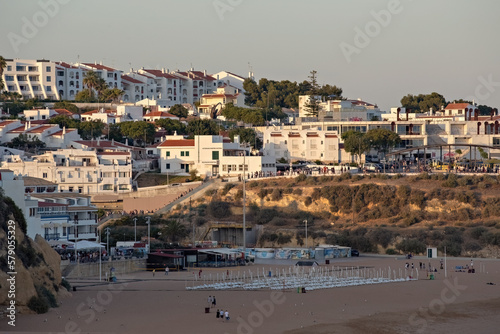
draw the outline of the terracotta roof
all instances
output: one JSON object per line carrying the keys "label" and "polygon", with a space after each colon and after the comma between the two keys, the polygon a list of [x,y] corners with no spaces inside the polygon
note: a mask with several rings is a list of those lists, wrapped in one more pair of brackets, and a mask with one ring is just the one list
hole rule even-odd
{"label": "terracotta roof", "polygon": [[325,138],[338,138],[338,136],[334,134],[325,134]]}
{"label": "terracotta roof", "polygon": [[25,128],[24,124],[23,126],[18,127],[9,131],[8,133],[23,133],[25,129]]}
{"label": "terracotta roof", "polygon": [[100,148],[119,148],[134,149],[134,147],[123,144],[115,141],[115,142],[104,140],[97,141],[87,140],[84,140],[80,141],[76,141],[74,142],[85,146],[95,148],[99,147]]}
{"label": "terracotta roof", "polygon": [[61,115],[65,115],[72,116],[73,114],[73,113],[66,109],[54,109],[56,113],[60,114]]}
{"label": "terracotta roof", "polygon": [[320,136],[316,133],[308,133],[307,132],[306,137],[318,137]]}
{"label": "terracotta roof", "polygon": [[54,125],[43,125],[35,128],[31,128],[26,131],[26,133],[42,133],[47,130],[54,127]]}
{"label": "terracotta roof", "polygon": [[[50,135],[51,136],[62,136],[63,132],[63,130],[59,130],[61,131],[58,131]],[[66,134],[73,131],[75,131],[78,129],[69,128],[71,129],[66,129]]]}
{"label": "terracotta roof", "polygon": [[451,103],[447,105],[445,109],[450,110],[462,109],[469,108],[467,107],[471,104],[467,103]]}
{"label": "terracotta roof", "polygon": [[114,71],[119,71],[113,68],[98,64],[86,63],[82,63],[85,65],[89,67],[91,67],[99,70]]}
{"label": "terracotta roof", "polygon": [[[91,115],[95,113],[97,113],[100,111],[98,110],[92,110],[81,114],[82,115]],[[105,110],[104,113],[108,113],[106,114],[117,112],[114,110]]]}
{"label": "terracotta roof", "polygon": [[7,120],[3,121],[0,121],[0,127],[4,127],[12,123],[17,122],[19,121],[17,120]]}
{"label": "terracotta roof", "polygon": [[160,117],[179,118],[179,117],[166,112],[156,111],[152,111],[154,112],[150,112],[144,115],[143,117]]}
{"label": "terracotta roof", "polygon": [[177,77],[176,76],[169,73],[164,73],[160,70],[147,69],[143,69],[143,71],[144,71],[155,76],[156,77],[161,77],[173,79],[177,79]]}
{"label": "terracotta roof", "polygon": [[138,80],[126,75],[122,75],[122,80],[124,80],[132,83],[139,84],[144,84],[144,83]]}
{"label": "terracotta roof", "polygon": [[221,97],[235,98],[240,94],[203,94],[202,97],[203,98]]}
{"label": "terracotta roof", "polygon": [[289,132],[288,137],[299,137],[300,139],[300,134],[298,133],[290,133]]}
{"label": "terracotta roof", "polygon": [[282,134],[280,133],[271,133],[271,137],[282,137]]}
{"label": "terracotta roof", "polygon": [[183,147],[190,146],[194,147],[195,146],[195,142],[194,139],[184,139],[180,140],[166,140],[157,147]]}
{"label": "terracotta roof", "polygon": [[46,202],[38,201],[38,207],[63,207],[63,206],[67,207],[69,205],[65,204],[49,202]]}
{"label": "terracotta roof", "polygon": [[55,62],[56,64],[57,65],[65,68],[78,69],[78,67],[71,65],[65,62],[61,62],[63,61],[59,62]]}
{"label": "terracotta roof", "polygon": [[[25,187],[26,186],[55,186],[58,184],[53,182],[45,180],[45,179],[33,177],[25,176],[23,178]],[[33,192],[32,195],[34,194]]]}

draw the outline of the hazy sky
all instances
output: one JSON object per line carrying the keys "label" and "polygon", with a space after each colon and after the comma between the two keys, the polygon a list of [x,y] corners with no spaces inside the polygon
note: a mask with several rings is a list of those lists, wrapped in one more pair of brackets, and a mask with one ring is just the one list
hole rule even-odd
{"label": "hazy sky", "polygon": [[[178,69],[185,70],[191,67],[211,73],[226,70],[246,76],[251,65],[256,78],[299,81],[306,80],[311,70],[317,70],[320,83],[334,84],[343,88],[346,98],[361,98],[385,109],[399,105],[400,99],[407,94],[439,92],[448,100],[475,97],[476,102],[500,108],[500,69],[498,65],[500,46],[498,35],[500,31],[500,1],[494,0],[302,0],[64,0],[14,1],[0,0],[0,54],[6,58],[39,59],[92,62],[96,60],[125,71],[141,67]],[[44,10],[44,3],[52,4]]]}

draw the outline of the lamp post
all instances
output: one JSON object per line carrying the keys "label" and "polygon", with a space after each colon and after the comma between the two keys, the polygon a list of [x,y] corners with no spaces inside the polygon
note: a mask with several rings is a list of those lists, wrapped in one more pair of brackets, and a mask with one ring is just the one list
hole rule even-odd
{"label": "lamp post", "polygon": [[110,228],[108,227],[105,228],[105,233],[107,237],[106,250],[109,257],[109,242]]}
{"label": "lamp post", "polygon": [[243,175],[242,179],[243,185],[243,256],[243,260],[246,264],[246,194],[245,185],[246,165],[246,147],[245,145],[245,149],[243,152],[244,156],[243,163]]}
{"label": "lamp post", "polygon": [[136,236],[136,225],[137,219],[136,217],[132,220],[134,220],[134,242],[135,242],[137,241]]}
{"label": "lamp post", "polygon": [[102,279],[102,258],[101,241],[101,232],[98,228],[99,247],[99,281],[103,280]]}
{"label": "lamp post", "polygon": [[151,251],[150,244],[150,223],[151,217],[147,216],[149,217],[146,217],[147,221],[146,222],[148,226],[148,253],[152,252]]}
{"label": "lamp post", "polygon": [[308,222],[307,219],[303,221],[305,224],[305,236],[306,248],[308,248],[308,224],[307,226]]}

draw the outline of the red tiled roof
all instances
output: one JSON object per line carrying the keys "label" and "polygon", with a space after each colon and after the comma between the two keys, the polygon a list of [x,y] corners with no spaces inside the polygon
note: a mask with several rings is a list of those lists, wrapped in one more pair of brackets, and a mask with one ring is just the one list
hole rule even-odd
{"label": "red tiled roof", "polygon": [[[82,115],[91,115],[95,113],[97,113],[100,111],[96,110],[92,110],[81,114]],[[105,110],[104,113],[113,113],[117,111],[114,110]]]}
{"label": "red tiled roof", "polygon": [[3,127],[8,125],[9,124],[16,122],[18,122],[18,120],[6,120],[4,121],[0,121],[0,127]]}
{"label": "red tiled roof", "polygon": [[106,140],[100,140],[98,145],[98,141],[87,140],[83,140],[81,141],[75,141],[75,142],[84,146],[95,148],[99,147],[100,148],[119,148],[134,149],[134,147],[123,144],[115,141],[115,142],[110,141]]}
{"label": "red tiled roof", "polygon": [[[63,134],[63,130],[61,130],[56,132],[52,134],[50,135],[52,136],[61,136]],[[66,134],[70,132],[76,131],[78,129],[69,128],[71,129],[66,129]]]}
{"label": "red tiled roof", "polygon": [[338,136],[334,134],[325,134],[325,137],[328,138],[338,138]]}
{"label": "red tiled roof", "polygon": [[195,142],[194,139],[184,139],[180,140],[166,140],[160,145],[157,147],[183,147],[190,146],[194,147],[195,146]]}
{"label": "red tiled roof", "polygon": [[282,134],[280,133],[271,133],[271,137],[282,137]]}
{"label": "red tiled roof", "polygon": [[130,152],[120,151],[115,151],[111,152],[100,152],[96,154],[98,155],[126,155],[130,156]]}
{"label": "red tiled roof", "polygon": [[25,128],[24,124],[23,126],[18,127],[9,131],[8,133],[23,133]]}
{"label": "red tiled roof", "polygon": [[462,109],[469,108],[467,107],[471,104],[467,103],[451,103],[447,105],[445,109],[447,110],[451,110]]}
{"label": "red tiled roof", "polygon": [[164,117],[175,118],[179,118],[179,117],[166,112],[158,111],[152,111],[154,112],[150,112],[144,115],[143,117]]}
{"label": "red tiled roof", "polygon": [[42,133],[47,130],[54,127],[54,125],[43,125],[35,128],[31,128],[26,131],[26,133]]}
{"label": "red tiled roof", "polygon": [[89,67],[91,67],[99,70],[114,71],[119,71],[113,68],[98,64],[86,63],[82,63],[85,65]]}
{"label": "red tiled roof", "polygon": [[56,113],[60,114],[61,115],[66,115],[70,116],[74,114],[66,109],[54,109]]}
{"label": "red tiled roof", "polygon": [[132,83],[139,84],[144,84],[144,83],[138,80],[126,75],[122,75],[122,80],[124,80]]}
{"label": "red tiled roof", "polygon": [[288,137],[300,137],[300,134],[298,133],[290,133],[289,132]]}
{"label": "red tiled roof", "polygon": [[142,70],[150,74],[155,76],[156,77],[161,77],[173,79],[177,79],[178,78],[174,75],[168,73],[164,73],[160,70],[146,69],[144,69]]}
{"label": "red tiled roof", "polygon": [[306,137],[318,137],[320,136],[316,133],[308,133],[307,132]]}
{"label": "red tiled roof", "polygon": [[65,62],[61,62],[63,61],[59,62],[56,62],[56,65],[60,66],[65,68],[78,69],[78,67],[71,65]]}

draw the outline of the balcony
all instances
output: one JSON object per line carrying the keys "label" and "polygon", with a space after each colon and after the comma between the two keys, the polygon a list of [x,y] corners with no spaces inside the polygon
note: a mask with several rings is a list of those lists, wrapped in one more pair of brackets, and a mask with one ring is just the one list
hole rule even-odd
{"label": "balcony", "polygon": [[60,233],[49,233],[44,235],[44,239],[48,241],[53,240],[59,240],[60,238]]}

